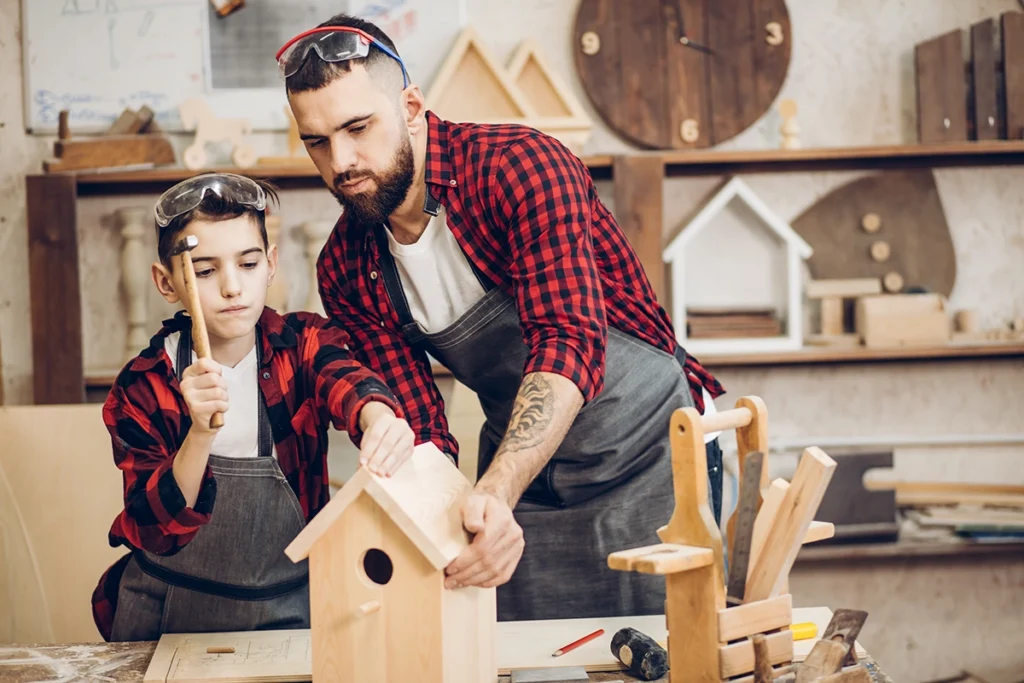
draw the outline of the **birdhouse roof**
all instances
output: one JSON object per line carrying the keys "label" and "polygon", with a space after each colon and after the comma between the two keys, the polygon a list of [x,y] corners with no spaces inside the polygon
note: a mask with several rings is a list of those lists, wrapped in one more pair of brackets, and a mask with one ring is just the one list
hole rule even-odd
{"label": "birdhouse roof", "polygon": [[803,259],[809,259],[813,252],[811,246],[785,221],[778,216],[738,177],[733,177],[699,207],[691,219],[682,226],[669,241],[663,252],[663,262],[670,263],[680,257],[690,241],[711,223],[712,219],[718,214],[735,198],[742,200],[758,217],[762,223],[779,237]]}
{"label": "birdhouse roof", "polygon": [[430,442],[416,446],[412,457],[390,478],[378,477],[361,466],[331,500],[297,536],[284,551],[295,563],[307,558],[312,547],[343,515],[346,509],[363,493],[369,495],[437,570],[445,568],[469,543],[468,535],[463,526],[460,505],[472,488],[471,484],[447,456]]}

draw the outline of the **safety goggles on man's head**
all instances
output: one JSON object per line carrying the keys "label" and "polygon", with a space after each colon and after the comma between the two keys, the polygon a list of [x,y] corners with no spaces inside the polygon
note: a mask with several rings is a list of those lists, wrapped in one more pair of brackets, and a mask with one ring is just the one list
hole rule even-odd
{"label": "safety goggles on man's head", "polygon": [[262,187],[251,179],[243,176],[227,173],[209,173],[199,175],[179,183],[165,192],[156,203],[155,214],[157,225],[161,228],[166,227],[174,218],[193,210],[200,206],[209,191],[217,196],[262,211],[266,209],[266,195]]}
{"label": "safety goggles on man's head", "polygon": [[334,26],[310,29],[290,39],[278,52],[276,57],[282,78],[287,78],[297,73],[309,55],[310,51],[314,51],[321,60],[332,63],[367,57],[371,44],[399,63],[403,72],[404,87],[408,87],[409,81],[404,63],[397,54],[365,32],[355,28]]}

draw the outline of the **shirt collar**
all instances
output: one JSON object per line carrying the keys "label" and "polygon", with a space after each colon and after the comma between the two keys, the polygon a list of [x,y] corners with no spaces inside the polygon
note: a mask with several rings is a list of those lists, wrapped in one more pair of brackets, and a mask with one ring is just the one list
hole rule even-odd
{"label": "shirt collar", "polygon": [[[283,317],[271,308],[265,307],[257,324],[258,341],[261,345],[262,361],[264,365],[268,364],[275,351],[297,346],[299,340],[294,330],[287,325]],[[164,361],[164,340],[172,333],[190,333],[192,323],[184,310],[176,312],[173,317],[162,321],[162,328],[151,338],[149,347],[137,356],[131,364],[130,369],[140,372],[149,371]],[[170,364],[166,370],[172,375]]]}
{"label": "shirt collar", "polygon": [[453,177],[449,146],[449,124],[429,110],[426,112],[427,130],[427,146],[425,164],[425,182],[429,185],[438,185],[449,186]]}

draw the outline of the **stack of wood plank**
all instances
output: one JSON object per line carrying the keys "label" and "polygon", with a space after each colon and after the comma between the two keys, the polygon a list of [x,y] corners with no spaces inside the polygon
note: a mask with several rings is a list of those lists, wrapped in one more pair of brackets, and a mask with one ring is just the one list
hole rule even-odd
{"label": "stack of wood plank", "polygon": [[954,534],[965,539],[989,542],[1018,542],[1024,539],[1024,486],[988,484],[900,482],[895,485],[897,493],[897,504],[904,509],[905,514],[922,529],[933,530],[947,529]]}
{"label": "stack of wood plank", "polygon": [[688,309],[687,314],[687,337],[693,339],[739,338],[762,337],[773,337],[782,335],[782,327],[776,311],[772,309],[706,309]]}

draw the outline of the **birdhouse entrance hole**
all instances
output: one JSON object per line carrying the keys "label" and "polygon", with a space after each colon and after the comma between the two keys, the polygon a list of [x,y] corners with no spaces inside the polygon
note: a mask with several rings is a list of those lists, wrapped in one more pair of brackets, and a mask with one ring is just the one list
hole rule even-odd
{"label": "birdhouse entrance hole", "polygon": [[393,571],[393,565],[391,560],[385,552],[379,549],[371,548],[363,555],[362,566],[363,570],[368,578],[375,583],[381,585],[386,585],[392,577]]}

